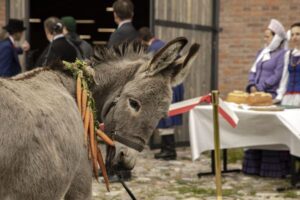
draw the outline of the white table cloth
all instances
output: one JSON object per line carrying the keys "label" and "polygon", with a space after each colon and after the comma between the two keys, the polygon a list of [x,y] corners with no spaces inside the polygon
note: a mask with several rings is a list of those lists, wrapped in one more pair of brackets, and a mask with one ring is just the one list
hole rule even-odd
{"label": "white table cloth", "polygon": [[[237,115],[239,118],[239,122],[237,128],[232,128],[219,114],[220,134],[220,141],[221,149],[225,149],[247,147],[252,147],[264,149],[289,149],[291,153],[296,156],[300,156],[300,109],[287,109],[283,111],[274,112],[268,111],[259,111],[243,110],[233,106],[229,105]],[[189,112],[189,127],[190,139],[193,161],[199,158],[201,153],[208,150],[213,150],[214,148],[213,117],[211,105],[197,106]]]}

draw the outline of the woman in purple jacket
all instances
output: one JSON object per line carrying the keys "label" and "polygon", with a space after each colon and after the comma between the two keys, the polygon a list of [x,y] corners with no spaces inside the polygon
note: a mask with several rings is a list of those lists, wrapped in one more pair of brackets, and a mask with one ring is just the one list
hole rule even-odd
{"label": "woman in purple jacket", "polygon": [[[266,92],[271,94],[274,99],[277,95],[276,90],[278,89],[283,70],[285,49],[284,47],[286,42],[286,33],[284,28],[280,22],[272,18],[268,27],[265,31],[264,36],[266,47],[258,52],[256,59],[249,73],[249,81],[245,91],[250,93],[258,91]],[[245,154],[243,164],[243,172],[247,174],[259,175],[266,177],[284,177],[290,172],[290,160],[289,151],[258,150],[253,149],[245,151]]]}

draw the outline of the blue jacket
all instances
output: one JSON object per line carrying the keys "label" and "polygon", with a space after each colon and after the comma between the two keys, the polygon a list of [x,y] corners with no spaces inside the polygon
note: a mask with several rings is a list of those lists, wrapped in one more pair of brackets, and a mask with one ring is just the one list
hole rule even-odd
{"label": "blue jacket", "polygon": [[148,48],[148,51],[151,52],[155,52],[157,51],[165,45],[166,44],[162,41],[158,39],[155,39]]}
{"label": "blue jacket", "polygon": [[21,72],[21,67],[19,62],[18,55],[22,53],[22,50],[23,49],[14,47],[14,46],[10,39],[6,39],[2,41],[0,41],[0,76],[3,77],[10,77],[15,75]]}
{"label": "blue jacket", "polygon": [[[182,115],[178,115],[171,117],[167,117],[160,120],[158,125],[157,128],[169,128],[176,125],[182,125]],[[183,84],[181,84],[173,88],[172,89],[173,95],[172,99],[172,103],[178,102],[183,100],[184,96],[184,89]],[[166,44],[162,41],[158,39],[155,39],[148,48],[147,50],[150,52],[156,52]]]}
{"label": "blue jacket", "polygon": [[[289,64],[288,66],[289,76],[288,80],[287,89],[286,93],[289,94],[299,94],[300,92],[300,56],[295,57],[291,55]],[[292,66],[292,62],[294,64],[295,66]]]}

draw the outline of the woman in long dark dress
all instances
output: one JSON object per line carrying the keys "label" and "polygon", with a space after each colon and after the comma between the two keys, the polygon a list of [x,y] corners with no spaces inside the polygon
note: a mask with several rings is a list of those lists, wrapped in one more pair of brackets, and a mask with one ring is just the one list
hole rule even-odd
{"label": "woman in long dark dress", "polygon": [[[282,74],[284,63],[284,55],[286,51],[283,47],[286,40],[286,34],[284,28],[280,22],[274,19],[272,19],[268,27],[265,31],[264,37],[266,45],[266,47],[258,52],[258,55],[254,64],[253,65],[249,74],[249,82],[246,90],[251,93],[251,92],[262,91],[271,94],[274,99],[277,94],[276,90],[278,89]],[[279,177],[277,178],[285,177],[290,171],[290,158],[289,151],[267,150],[250,149],[245,152],[243,163],[243,172],[246,174],[257,175],[265,177]]]}

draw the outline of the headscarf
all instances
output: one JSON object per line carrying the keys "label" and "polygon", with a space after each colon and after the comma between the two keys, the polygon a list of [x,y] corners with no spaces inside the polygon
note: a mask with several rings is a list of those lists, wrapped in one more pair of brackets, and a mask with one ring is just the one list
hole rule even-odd
{"label": "headscarf", "polygon": [[285,30],[283,26],[279,21],[275,19],[271,19],[269,26],[268,24],[268,29],[272,30],[275,34],[272,40],[268,46],[264,48],[261,52],[257,57],[251,68],[251,72],[255,73],[256,71],[256,66],[259,61],[264,58],[269,57],[270,59],[270,53],[278,48],[282,42],[283,40],[284,42],[284,48],[287,48],[287,38]]}

